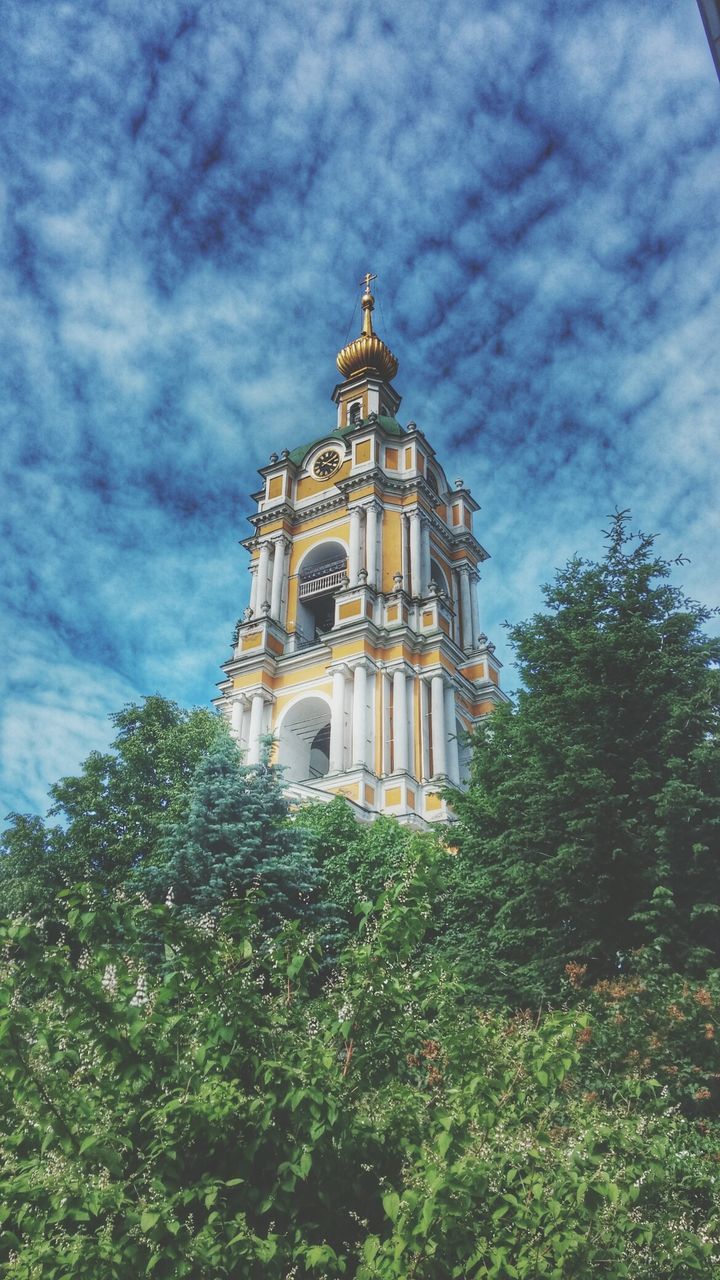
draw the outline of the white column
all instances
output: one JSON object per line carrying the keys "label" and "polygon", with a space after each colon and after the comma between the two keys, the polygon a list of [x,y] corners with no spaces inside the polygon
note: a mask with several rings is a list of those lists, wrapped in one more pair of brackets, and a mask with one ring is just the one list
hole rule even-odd
{"label": "white column", "polygon": [[360,529],[361,511],[358,507],[350,508],[349,565],[350,586],[358,586],[358,575],[360,568]]}
{"label": "white column", "polygon": [[249,738],[251,711],[249,699],[244,694],[242,698],[242,713],[240,737],[240,746],[244,753],[248,753],[247,752]]}
{"label": "white column", "polygon": [[260,759],[260,737],[262,733],[262,725],[264,701],[263,693],[254,693],[252,698],[248,739],[248,755],[247,760],[248,764],[258,764]]}
{"label": "white column", "polygon": [[285,538],[279,538],[274,545],[274,554],[272,576],[271,617],[278,622],[282,622],[282,599],[285,576],[287,542]]}
{"label": "white column", "polygon": [[284,555],[283,584],[280,609],[280,622],[283,627],[287,627],[287,619],[289,588],[289,575],[291,543],[286,541]]}
{"label": "white column", "polygon": [[271,731],[272,717],[272,700],[268,698],[269,699],[264,699],[263,706],[261,736],[265,736],[270,735]]}
{"label": "white column", "polygon": [[460,569],[461,603],[461,646],[466,652],[472,648],[472,618],[469,571],[467,566],[463,565]]}
{"label": "white column", "polygon": [[452,602],[454,611],[453,626],[453,638],[458,646],[461,647],[461,623],[460,612],[461,592],[459,575],[457,571],[453,569],[451,573],[452,579]]}
{"label": "white column", "polygon": [[253,564],[250,568],[251,585],[249,606],[254,615],[257,611],[257,597],[258,575],[258,568],[257,564]]}
{"label": "white column", "polygon": [[447,757],[448,775],[452,783],[457,785],[460,781],[459,758],[456,717],[455,690],[453,684],[447,683],[444,691],[445,707],[445,723],[447,746]]}
{"label": "white column", "polygon": [[421,593],[424,598],[428,595],[429,585],[431,577],[430,550],[430,535],[429,524],[426,519],[422,519],[421,524],[421,560],[422,570]]}
{"label": "white column", "polygon": [[422,596],[422,566],[421,559],[422,555],[421,542],[421,517],[419,511],[412,511],[409,516],[410,526],[410,559],[411,593],[413,597]]}
{"label": "white column", "polygon": [[472,648],[477,649],[480,632],[478,601],[477,589],[480,576],[478,572],[472,572],[470,580],[471,611],[472,627]]}
{"label": "white column", "polygon": [[366,567],[368,576],[367,581],[369,586],[375,588],[377,584],[377,568],[378,508],[377,504],[373,502],[366,507],[366,535],[365,539],[366,547]]}
{"label": "white column", "polygon": [[433,776],[447,775],[446,727],[444,695],[444,680],[442,675],[434,675],[431,681],[431,707],[433,762]]}
{"label": "white column", "polygon": [[270,602],[271,604],[270,615],[274,620],[278,620],[280,609],[282,586],[282,548],[280,542],[275,542],[272,565],[271,596]]}
{"label": "white column", "polygon": [[419,699],[421,734],[421,758],[420,767],[421,777],[426,780],[430,777],[430,719],[429,714],[430,692],[429,683],[422,678],[419,683]]}
{"label": "white column", "polygon": [[241,698],[236,698],[232,701],[231,708],[231,734],[239,746],[241,739],[242,722],[243,712],[243,704]]}
{"label": "white column", "polygon": [[366,765],[367,674],[365,663],[361,662],[354,666],[352,744],[352,762],[354,766]]}
{"label": "white column", "polygon": [[392,757],[391,746],[391,720],[390,713],[392,682],[390,676],[384,672],[381,679],[382,693],[382,772],[384,776],[391,772]]}
{"label": "white column", "polygon": [[411,675],[406,678],[406,730],[408,770],[411,774],[415,773],[414,725],[415,717],[415,677]]}
{"label": "white column", "polygon": [[330,773],[342,773],[344,768],[345,690],[347,670],[346,666],[338,666],[333,673],[330,748],[330,756],[329,769]]}
{"label": "white column", "polygon": [[408,728],[406,674],[402,668],[397,668],[393,673],[393,746],[394,750],[393,771],[408,770]]}
{"label": "white column", "polygon": [[260,544],[260,551],[258,564],[257,583],[256,612],[260,613],[264,604],[267,600],[268,596],[268,585],[271,544],[267,541]]}
{"label": "white column", "polygon": [[406,515],[402,513],[401,518],[401,570],[403,582],[403,590],[409,593],[410,585],[408,542],[408,519]]}

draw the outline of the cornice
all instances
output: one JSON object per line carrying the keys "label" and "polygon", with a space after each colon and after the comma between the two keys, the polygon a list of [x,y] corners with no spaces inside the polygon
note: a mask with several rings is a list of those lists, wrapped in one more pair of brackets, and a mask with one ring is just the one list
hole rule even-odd
{"label": "cornice", "polygon": [[221,669],[231,681],[235,675],[245,672],[252,671],[263,672],[272,677],[276,674],[278,663],[281,659],[281,655],[276,655],[264,648],[258,652],[241,656],[240,658],[233,657],[221,665]]}
{"label": "cornice", "polygon": [[324,513],[335,509],[342,510],[345,504],[338,485],[338,492],[327,496],[301,508],[295,508],[293,513],[294,517],[293,524],[299,524],[308,517],[313,518]]}
{"label": "cornice", "polygon": [[489,552],[484,548],[470,531],[465,528],[453,533],[456,545],[470,547],[475,553],[478,561],[483,562],[491,557]]}

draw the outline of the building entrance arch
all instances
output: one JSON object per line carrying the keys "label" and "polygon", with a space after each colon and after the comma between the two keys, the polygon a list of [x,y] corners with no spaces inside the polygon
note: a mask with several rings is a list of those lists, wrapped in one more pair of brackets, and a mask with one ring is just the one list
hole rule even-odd
{"label": "building entrance arch", "polygon": [[325,776],[329,771],[330,732],[331,716],[330,706],[322,697],[310,696],[299,700],[288,709],[279,726],[278,733],[278,764],[284,766],[284,779],[288,782],[311,782]]}

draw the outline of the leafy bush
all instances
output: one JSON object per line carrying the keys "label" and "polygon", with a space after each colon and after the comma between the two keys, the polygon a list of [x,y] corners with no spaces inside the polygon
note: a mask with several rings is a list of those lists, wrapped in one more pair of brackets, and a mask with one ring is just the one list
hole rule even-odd
{"label": "leafy bush", "polygon": [[[0,1053],[0,1263],[11,1280],[125,1279],[135,1274],[194,1280],[355,1276],[359,1280],[603,1276],[647,1280],[709,1275],[720,1260],[717,1213],[717,1126],[708,1120],[705,1133],[662,1098],[662,1090],[641,1075],[616,1098],[589,1097],[582,1062],[591,1026],[590,1013],[573,1011],[536,1016],[478,1012],[452,974],[416,961],[438,888],[438,857],[424,856],[374,905],[362,904],[359,931],[336,971],[316,993],[315,956],[296,925],[257,951],[258,925],[247,902],[201,925],[183,920],[175,909],[69,897],[62,944],[48,944],[38,926],[16,921],[4,927]],[[164,963],[148,972],[143,943],[150,929],[164,942]]]}

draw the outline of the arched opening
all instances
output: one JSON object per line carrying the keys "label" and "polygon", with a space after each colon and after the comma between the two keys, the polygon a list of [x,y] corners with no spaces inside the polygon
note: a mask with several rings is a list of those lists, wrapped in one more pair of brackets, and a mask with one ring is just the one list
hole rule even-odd
{"label": "arched opening", "polygon": [[470,736],[468,731],[459,719],[456,719],[456,728],[458,751],[460,783],[464,786],[468,785],[470,778],[470,772],[472,757],[472,748]]}
{"label": "arched opening", "polygon": [[313,547],[304,558],[299,569],[297,624],[298,641],[301,645],[315,642],[332,630],[335,618],[334,595],[343,584],[347,568],[346,550],[340,542],[328,541]]}
{"label": "arched opening", "polygon": [[324,700],[316,697],[309,697],[301,700],[290,708],[280,725],[279,736],[278,763],[285,767],[284,778],[289,782],[311,782],[326,775],[329,770],[330,728],[331,717],[330,708]]}
{"label": "arched opening", "polygon": [[451,594],[447,577],[444,571],[435,559],[431,558],[430,565],[430,574],[431,582],[435,582],[439,589],[445,592],[450,599]]}

